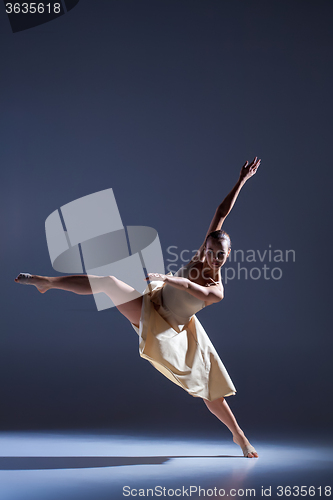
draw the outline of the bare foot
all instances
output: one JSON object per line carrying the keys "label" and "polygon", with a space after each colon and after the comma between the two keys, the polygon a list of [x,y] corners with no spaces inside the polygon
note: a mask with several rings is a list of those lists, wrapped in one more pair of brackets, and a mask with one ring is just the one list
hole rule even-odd
{"label": "bare foot", "polygon": [[32,275],[28,273],[21,273],[15,278],[15,282],[22,284],[34,285],[38,289],[40,293],[44,293],[50,288],[50,284],[47,278],[42,276],[34,275]]}
{"label": "bare foot", "polygon": [[248,458],[258,458],[258,454],[255,449],[250,443],[246,437],[245,436],[243,432],[241,432],[238,434],[233,435],[233,441],[240,446],[243,452],[243,455]]}

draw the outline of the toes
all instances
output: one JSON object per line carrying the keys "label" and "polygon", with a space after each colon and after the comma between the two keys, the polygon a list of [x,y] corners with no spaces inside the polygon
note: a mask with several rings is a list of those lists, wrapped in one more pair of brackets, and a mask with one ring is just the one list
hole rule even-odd
{"label": "toes", "polygon": [[258,454],[254,449],[252,451],[248,451],[246,452],[245,450],[244,456],[247,458],[258,458]]}
{"label": "toes", "polygon": [[15,281],[22,281],[32,278],[32,275],[28,273],[19,273],[19,274],[15,279]]}

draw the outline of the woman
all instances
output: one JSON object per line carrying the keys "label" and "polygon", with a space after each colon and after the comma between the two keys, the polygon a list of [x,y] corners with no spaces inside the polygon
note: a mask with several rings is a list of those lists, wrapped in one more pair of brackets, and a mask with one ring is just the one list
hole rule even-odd
{"label": "woman", "polygon": [[202,398],[210,411],[222,422],[226,425],[233,435],[233,441],[240,446],[246,458],[258,457],[258,453],[246,438],[225,400],[226,396],[235,394],[236,390],[225,368],[205,331],[194,314],[199,310],[222,300],[224,295],[220,268],[225,264],[230,252],[230,238],[221,228],[245,182],[256,173],[261,160],[256,157],[250,165],[247,161],[241,170],[239,179],[232,190],[218,207],[211,223],[204,241],[194,258],[174,275],[148,274],[149,284],[143,295],[125,283],[113,276],[96,276],[78,275],[55,277],[45,277],[21,272],[14,281],[23,284],[33,284],[42,294],[51,288],[70,291],[79,294],[103,293],[108,295],[122,314],[129,320],[139,336],[140,341],[139,348],[140,355],[151,362],[153,366],[173,382],[194,396]]}

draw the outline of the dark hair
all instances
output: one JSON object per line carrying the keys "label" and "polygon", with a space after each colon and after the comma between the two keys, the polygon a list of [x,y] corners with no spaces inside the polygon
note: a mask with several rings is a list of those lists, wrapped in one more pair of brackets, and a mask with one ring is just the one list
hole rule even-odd
{"label": "dark hair", "polygon": [[223,240],[227,241],[229,249],[231,246],[231,241],[230,237],[225,231],[221,230],[217,230],[208,234],[205,241],[204,245],[206,248],[207,241],[210,237],[214,239],[219,241]]}

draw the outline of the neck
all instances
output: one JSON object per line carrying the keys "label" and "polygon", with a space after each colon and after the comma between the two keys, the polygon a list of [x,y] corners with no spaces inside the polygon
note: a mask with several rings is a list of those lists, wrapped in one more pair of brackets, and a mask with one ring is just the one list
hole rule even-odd
{"label": "neck", "polygon": [[216,269],[212,269],[208,264],[206,260],[206,258],[203,263],[203,276],[207,278],[211,278],[215,281],[220,281],[220,270],[221,268]]}

